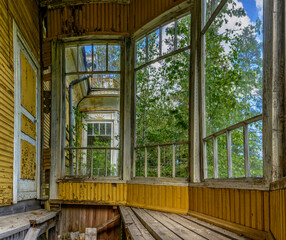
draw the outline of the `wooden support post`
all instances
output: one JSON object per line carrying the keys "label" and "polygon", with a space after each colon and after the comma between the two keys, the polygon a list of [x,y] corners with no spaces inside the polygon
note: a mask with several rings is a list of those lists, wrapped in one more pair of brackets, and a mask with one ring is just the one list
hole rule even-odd
{"label": "wooden support post", "polygon": [[107,154],[107,149],[105,149],[105,176],[107,176],[107,161],[108,163]]}
{"label": "wooden support post", "polygon": [[145,162],[144,169],[145,167],[144,176],[147,177],[147,147],[145,147]]}
{"label": "wooden support post", "polygon": [[227,131],[226,133],[227,143],[227,155],[228,171],[228,178],[232,178],[232,162],[231,147],[231,131]]}
{"label": "wooden support post", "polygon": [[243,127],[244,146],[244,152],[245,168],[245,177],[250,177],[250,172],[249,155],[249,145],[248,130],[248,126],[246,123]]}
{"label": "wooden support post", "polygon": [[213,153],[214,169],[214,178],[218,178],[218,160],[217,145],[217,138],[215,135],[213,138]]}
{"label": "wooden support post", "polygon": [[175,159],[176,161],[175,156],[175,144],[172,144],[172,177],[175,178],[176,176],[175,175],[176,171],[175,166]]}
{"label": "wooden support post", "polygon": [[133,177],[137,176],[136,175],[136,150],[134,147],[133,156]]}
{"label": "wooden support post", "polygon": [[76,176],[80,175],[79,174],[79,151],[80,150],[76,149]]}
{"label": "wooden support post", "polygon": [[91,154],[90,167],[90,177],[94,176],[93,175],[93,149],[91,149]]}
{"label": "wooden support post", "polygon": [[161,176],[161,154],[160,147],[158,144],[158,158],[157,163],[158,165],[157,166],[158,178],[162,177]]}

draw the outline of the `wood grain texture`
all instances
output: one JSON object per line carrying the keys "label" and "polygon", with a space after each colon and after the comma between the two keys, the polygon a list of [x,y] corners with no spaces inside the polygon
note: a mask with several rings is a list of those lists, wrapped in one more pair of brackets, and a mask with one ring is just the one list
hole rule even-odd
{"label": "wood grain texture", "polygon": [[[59,234],[65,236],[69,232],[74,232],[78,231],[84,233],[86,228],[95,228],[100,225],[106,222],[119,214],[119,211],[109,206],[82,206],[62,205],[61,212],[61,222]],[[120,234],[121,230],[120,225],[120,219],[119,219],[113,223],[113,227],[109,227],[109,229],[98,234],[97,239],[115,240],[120,239]]]}
{"label": "wood grain texture", "polygon": [[22,132],[34,139],[36,139],[36,124],[28,118],[22,113],[22,117],[21,120],[22,120],[21,122],[22,126],[21,128]]}
{"label": "wood grain texture", "polygon": [[85,182],[80,183],[76,182],[72,183],[65,183],[61,182],[63,183],[59,183],[59,200],[76,201],[88,201],[93,202],[98,205],[102,205],[109,204],[111,205],[126,204],[127,198],[127,184],[122,184],[116,183],[118,184],[106,183],[83,183]]}
{"label": "wood grain texture", "polygon": [[188,187],[177,186],[155,185],[132,184],[128,184],[127,205],[130,206],[149,209],[169,212],[186,214],[188,210]]}
{"label": "wood grain texture", "polygon": [[252,190],[234,189],[206,188],[196,187],[190,187],[189,192],[190,210],[196,212],[200,213],[230,222],[238,224],[244,226],[262,231],[268,231],[269,227],[269,203],[269,192],[267,191]]}
{"label": "wood grain texture", "polygon": [[281,190],[271,191],[270,194],[270,229],[272,233],[276,240],[285,240],[286,238],[286,189],[279,189]]}
{"label": "wood grain texture", "polygon": [[0,185],[0,206],[5,205],[9,205],[12,203],[13,173],[13,150],[14,124],[13,126],[14,118],[14,92],[13,47],[13,18],[9,12],[7,2],[2,0],[0,2],[0,36],[1,34],[0,43],[0,112]]}
{"label": "wood grain texture", "polygon": [[21,179],[35,180],[36,176],[36,147],[29,143],[24,140],[21,140]]}

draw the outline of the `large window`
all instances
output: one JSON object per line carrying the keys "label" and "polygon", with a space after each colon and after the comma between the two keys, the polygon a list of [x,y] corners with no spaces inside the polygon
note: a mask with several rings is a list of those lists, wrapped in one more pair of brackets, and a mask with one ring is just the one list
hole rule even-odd
{"label": "large window", "polygon": [[66,143],[66,175],[73,176],[79,176],[83,175],[87,177],[108,176],[119,176],[119,156],[120,136],[119,132],[120,124],[120,108],[121,62],[121,44],[117,42],[98,43],[76,44],[77,45],[67,44],[64,50],[65,72],[66,96],[66,130],[67,134]]}
{"label": "large window", "polygon": [[217,0],[207,0],[205,7],[205,24],[202,31],[205,41],[205,63],[204,68],[205,90],[205,136],[203,140],[204,144],[204,178],[226,178],[259,177],[263,177],[262,131],[262,92],[263,34],[263,10],[262,1],[248,0],[230,0],[221,2]]}
{"label": "large window", "polygon": [[149,33],[145,36],[137,41],[135,45],[136,55],[135,73],[136,81],[136,139],[134,173],[134,177],[188,177],[188,140],[189,118],[189,80],[190,58],[190,26],[191,16],[188,15],[175,20]]}

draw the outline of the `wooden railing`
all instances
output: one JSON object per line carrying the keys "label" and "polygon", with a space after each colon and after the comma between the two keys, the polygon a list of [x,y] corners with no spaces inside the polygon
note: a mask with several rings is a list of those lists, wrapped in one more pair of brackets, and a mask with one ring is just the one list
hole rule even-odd
{"label": "wooden railing", "polygon": [[[108,157],[108,151],[112,152],[113,151],[120,151],[120,148],[112,147],[65,147],[65,151],[68,151],[69,155],[71,156],[69,160],[69,174],[65,175],[71,177],[76,177],[83,176],[92,178],[98,176],[102,176],[107,177],[108,175],[108,161],[111,161],[112,156],[113,155],[111,153],[109,158]],[[104,164],[104,168],[100,167],[94,166],[94,158],[98,157],[103,150],[104,152]],[[109,176],[118,176],[119,171],[118,166],[119,157],[118,156],[116,160],[117,161],[116,168],[115,167],[116,174],[112,174]],[[99,173],[100,169],[104,169],[104,174],[100,175]],[[94,170],[97,170],[97,174],[94,173]],[[97,154],[93,154],[97,152]],[[112,164],[111,162],[111,166],[112,168]],[[119,156],[119,152],[118,155]]]}
{"label": "wooden railing", "polygon": [[161,160],[162,156],[161,151],[163,150],[165,153],[166,147],[171,146],[172,148],[172,163],[171,165],[172,169],[172,173],[170,177],[174,178],[177,177],[176,174],[176,146],[182,145],[186,145],[187,149],[187,155],[186,162],[187,166],[185,166],[187,173],[188,171],[188,160],[189,156],[188,149],[188,142],[175,142],[173,143],[158,144],[154,145],[138,146],[134,148],[134,154],[133,173],[133,177],[137,177],[136,172],[136,167],[137,155],[136,151],[142,149],[144,149],[144,177],[151,177],[149,176],[148,175],[148,149],[153,148],[157,149],[157,176],[158,178],[162,177],[162,168],[162,162]]}
{"label": "wooden railing", "polygon": [[204,138],[203,139],[203,154],[204,174],[204,178],[208,178],[207,161],[206,150],[207,146],[206,145],[209,140],[213,140],[213,151],[214,173],[214,178],[218,178],[218,155],[217,138],[222,135],[226,133],[226,140],[227,160],[228,174],[228,178],[232,178],[232,167],[231,144],[231,131],[232,131],[241,127],[243,127],[243,137],[244,155],[245,177],[250,177],[250,171],[249,148],[249,138],[248,133],[249,131],[248,126],[251,124],[262,120],[263,118],[262,114],[256,116],[228,127],[210,135]]}

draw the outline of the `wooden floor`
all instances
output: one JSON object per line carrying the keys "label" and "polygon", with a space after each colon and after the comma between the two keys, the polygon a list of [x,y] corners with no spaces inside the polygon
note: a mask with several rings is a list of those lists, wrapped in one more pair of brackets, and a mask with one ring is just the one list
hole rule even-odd
{"label": "wooden floor", "polygon": [[243,237],[231,232],[199,220],[195,218],[189,216],[177,214],[161,212],[143,209],[120,206],[120,210],[127,234],[131,239],[139,240],[148,239],[154,239],[173,240],[186,239],[203,240],[207,239],[212,240],[225,240],[229,239],[238,240],[244,240],[249,238]]}
{"label": "wooden floor", "polygon": [[49,220],[53,218],[57,215],[57,212],[52,212],[43,209],[15,214],[0,217],[0,239],[23,239],[26,234],[31,227],[31,223],[34,223],[35,225],[44,223]]}

